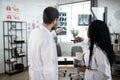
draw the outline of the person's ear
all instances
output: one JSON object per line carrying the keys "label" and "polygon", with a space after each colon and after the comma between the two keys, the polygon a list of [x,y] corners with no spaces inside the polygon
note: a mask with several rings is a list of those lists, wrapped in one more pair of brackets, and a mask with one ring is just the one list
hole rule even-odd
{"label": "person's ear", "polygon": [[54,25],[57,23],[58,19],[56,18],[53,22]]}

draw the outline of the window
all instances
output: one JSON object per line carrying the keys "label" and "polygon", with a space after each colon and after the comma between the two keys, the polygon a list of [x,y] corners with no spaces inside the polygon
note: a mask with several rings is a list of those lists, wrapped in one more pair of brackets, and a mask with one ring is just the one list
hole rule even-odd
{"label": "window", "polygon": [[[66,42],[72,42],[70,41],[74,38],[73,37],[71,33],[71,31],[72,29],[79,30],[79,34],[76,36],[84,37],[82,38],[87,38],[87,30],[89,22],[90,10],[90,1],[85,1],[87,2],[72,3],[74,4],[67,4],[58,6],[58,9],[60,13],[64,13],[66,17],[65,16],[66,23],[65,21],[66,25],[64,26],[58,26],[61,27],[66,27],[66,35],[60,35],[57,37],[61,40],[59,41]],[[80,20],[83,20],[85,17],[86,22],[82,24],[81,25]],[[84,18],[81,18],[82,17]]]}

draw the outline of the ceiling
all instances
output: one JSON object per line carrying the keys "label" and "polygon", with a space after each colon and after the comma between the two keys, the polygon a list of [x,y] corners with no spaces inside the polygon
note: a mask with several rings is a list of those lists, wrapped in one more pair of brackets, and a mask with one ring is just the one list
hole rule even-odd
{"label": "ceiling", "polygon": [[[40,3],[46,2],[50,2],[54,1],[53,2],[58,0],[7,0],[5,1],[10,1],[19,3],[23,3],[27,2],[32,3]],[[4,1],[5,0],[3,0],[3,1]]]}

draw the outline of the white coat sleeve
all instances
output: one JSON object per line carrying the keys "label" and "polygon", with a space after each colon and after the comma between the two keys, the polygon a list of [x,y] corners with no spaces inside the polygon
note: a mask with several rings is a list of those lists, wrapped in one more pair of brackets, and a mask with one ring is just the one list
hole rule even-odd
{"label": "white coat sleeve", "polygon": [[98,49],[97,49],[96,53],[97,53],[95,58],[96,60],[97,65],[98,67],[97,68],[98,72],[102,73],[104,76],[105,80],[109,80],[109,79],[111,76],[111,70],[110,72],[111,68],[110,70],[110,64],[107,57],[104,52]]}

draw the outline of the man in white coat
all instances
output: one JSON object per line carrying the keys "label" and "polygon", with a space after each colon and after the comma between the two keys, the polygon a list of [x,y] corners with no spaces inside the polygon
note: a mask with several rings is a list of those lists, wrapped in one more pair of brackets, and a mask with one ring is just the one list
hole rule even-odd
{"label": "man in white coat", "polygon": [[43,15],[43,23],[40,27],[35,29],[31,32],[29,41],[28,50],[28,57],[29,73],[29,80],[58,80],[58,67],[57,56],[56,45],[53,37],[54,37],[52,33],[50,32],[53,27],[54,27],[57,22],[59,15],[59,13],[57,9],[52,7],[48,7],[44,10]]}

